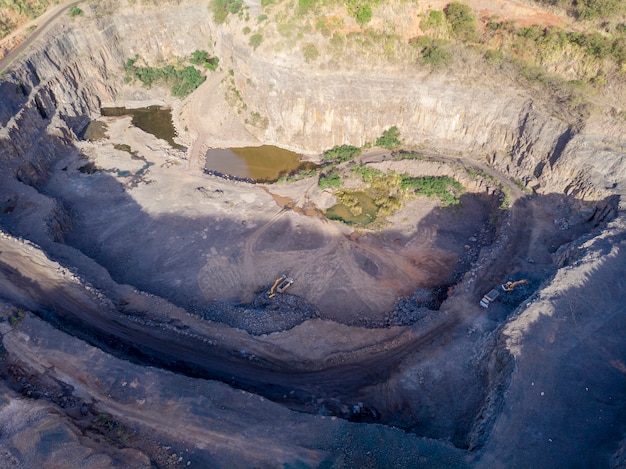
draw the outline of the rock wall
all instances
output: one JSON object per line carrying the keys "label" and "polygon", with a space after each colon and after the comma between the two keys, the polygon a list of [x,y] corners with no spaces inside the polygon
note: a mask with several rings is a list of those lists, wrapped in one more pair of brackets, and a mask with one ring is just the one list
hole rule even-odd
{"label": "rock wall", "polygon": [[198,49],[212,49],[224,70],[233,69],[235,85],[247,106],[242,121],[253,112],[269,119],[267,128],[249,127],[261,141],[317,153],[338,144],[362,145],[371,142],[393,124],[398,126],[406,143],[447,154],[486,158],[493,166],[533,188],[549,192],[566,192],[589,199],[603,199],[608,191],[622,193],[625,182],[623,155],[626,144],[624,120],[605,115],[591,120],[580,113],[572,113],[564,105],[534,98],[534,93],[500,76],[496,82],[486,74],[482,82],[457,73],[435,74],[423,67],[361,68],[352,71],[334,70],[322,62],[306,64],[299,51],[277,54],[269,43],[255,50],[248,45],[249,37],[241,32],[244,22],[232,16],[225,25],[213,25],[208,7],[184,0],[148,8],[140,4],[118,3],[112,14],[79,19],[61,34],[49,34],[28,53],[0,84],[3,99],[0,108],[0,137],[9,141],[0,152],[0,159],[47,160],[56,149],[48,134],[59,136],[67,143],[96,114],[102,102],[111,103],[130,91],[123,86],[123,62],[136,54],[152,65],[174,56],[183,57]]}
{"label": "rock wall", "polygon": [[[606,188],[595,155],[601,151],[605,165],[621,167],[623,151],[626,145],[624,120],[605,116],[591,129],[587,129],[588,110],[574,109],[543,91],[525,89],[505,74],[493,76],[486,72],[484,77],[466,76],[462,70],[433,73],[426,67],[368,67],[362,65],[351,71],[333,69],[330,63],[307,64],[296,50],[288,55],[275,53],[270,46],[253,49],[247,46],[247,39],[234,28],[219,26],[216,33],[216,54],[222,58],[224,67],[233,70],[235,84],[248,108],[248,115],[254,112],[270,121],[266,129],[249,128],[259,139],[304,150],[321,152],[335,145],[348,144],[360,146],[373,141],[392,125],[398,126],[406,144],[446,154],[483,158],[503,172],[533,188],[549,192],[566,192],[588,199],[604,198]],[[622,190],[625,180],[612,171],[615,184],[612,189]],[[589,177],[594,172],[593,182]]]}

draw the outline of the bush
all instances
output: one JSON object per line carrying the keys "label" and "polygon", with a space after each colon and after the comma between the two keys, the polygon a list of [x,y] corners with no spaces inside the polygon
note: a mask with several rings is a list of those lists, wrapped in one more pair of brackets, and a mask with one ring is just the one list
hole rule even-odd
{"label": "bush", "polygon": [[382,171],[362,164],[358,165],[354,163],[350,168],[352,172],[360,176],[363,181],[367,183],[372,182],[377,179],[385,176],[385,173]]}
{"label": "bush", "polygon": [[263,36],[261,34],[257,33],[253,35],[252,35],[249,40],[249,45],[255,50],[259,47],[263,40]]}
{"label": "bush", "polygon": [[438,10],[429,10],[427,14],[421,22],[420,27],[422,30],[435,29],[439,28],[443,23],[443,12]]}
{"label": "bush", "polygon": [[422,51],[422,59],[424,63],[436,67],[446,65],[450,63],[452,59],[452,54],[447,48],[436,44],[428,46]]}
{"label": "bush", "polygon": [[211,57],[207,51],[197,50],[193,52],[189,61],[195,65],[201,66],[214,72],[217,68],[220,60],[216,57]]}
{"label": "bush", "polygon": [[376,142],[376,146],[383,147],[392,150],[397,148],[401,145],[400,134],[400,130],[395,126],[393,126],[388,129],[384,131],[381,137],[377,138]]}
{"label": "bush", "polygon": [[463,192],[463,186],[456,180],[446,176],[425,176],[419,177],[403,176],[401,184],[402,189],[424,196],[441,200],[443,205],[451,205],[459,202],[459,197]]}
{"label": "bush", "polygon": [[450,26],[455,37],[466,42],[476,41],[478,37],[476,25],[476,19],[471,8],[469,6],[459,2],[451,2],[445,9],[446,18]]}
{"label": "bush", "polygon": [[210,7],[212,9],[214,21],[219,24],[221,24],[225,22],[229,14],[237,14],[241,9],[243,4],[243,0],[212,0]]}
{"label": "bush", "polygon": [[319,52],[315,44],[311,43],[307,43],[303,48],[302,50],[306,63],[316,60],[319,56]]}
{"label": "bush", "polygon": [[414,177],[403,175],[401,182],[401,189],[432,198],[437,198],[441,200],[443,205],[451,205],[459,202],[458,196],[464,191],[462,185],[457,181],[449,177],[442,176],[440,177],[429,176],[419,177]]}
{"label": "bush", "polygon": [[193,91],[204,82],[206,78],[193,66],[188,66],[181,69],[170,65],[163,67],[140,67],[134,66],[138,57],[128,59],[124,67],[128,77],[133,77],[141,81],[146,87],[150,87],[157,83],[162,83],[170,85],[172,94],[178,97],[185,97]]}
{"label": "bush", "polygon": [[372,19],[372,10],[370,4],[363,4],[357,8],[356,12],[355,17],[358,23],[362,26],[367,23]]}
{"label": "bush", "polygon": [[334,170],[329,171],[331,172],[325,174],[321,174],[318,183],[318,187],[322,190],[329,188],[339,188],[341,185],[341,178],[338,172]]}
{"label": "bush", "polygon": [[349,145],[342,145],[340,146],[336,146],[331,149],[324,152],[324,159],[328,161],[335,161],[341,163],[352,160],[361,154],[362,150],[360,148]]}
{"label": "bush", "polygon": [[79,8],[80,7],[74,6],[69,9],[69,13],[70,17],[74,17],[83,15],[84,11]]}
{"label": "bush", "polygon": [[315,4],[315,0],[298,0],[298,10],[299,14],[306,14]]}

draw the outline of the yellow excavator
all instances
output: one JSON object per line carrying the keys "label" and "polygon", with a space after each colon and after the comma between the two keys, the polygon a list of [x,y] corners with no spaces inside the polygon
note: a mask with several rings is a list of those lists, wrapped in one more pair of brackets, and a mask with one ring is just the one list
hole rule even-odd
{"label": "yellow excavator", "polygon": [[276,292],[282,293],[295,281],[291,278],[286,276],[287,275],[283,275],[276,279],[276,280],[270,289],[265,294],[266,298],[270,299],[275,298]]}
{"label": "yellow excavator", "polygon": [[519,285],[526,284],[528,284],[528,280],[525,279],[517,281],[513,282],[514,281],[509,281],[501,285],[502,290],[505,292],[509,292],[514,291],[515,287]]}

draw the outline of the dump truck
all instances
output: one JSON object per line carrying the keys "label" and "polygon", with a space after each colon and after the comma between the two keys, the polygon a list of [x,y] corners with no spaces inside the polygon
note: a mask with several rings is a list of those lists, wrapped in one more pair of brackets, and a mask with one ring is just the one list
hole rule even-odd
{"label": "dump truck", "polygon": [[517,286],[530,283],[525,279],[515,281],[509,281],[497,286],[484,295],[480,301],[480,307],[486,308],[499,297],[501,293],[509,293],[514,291]]}
{"label": "dump truck", "polygon": [[487,294],[486,293],[483,297],[480,302],[480,306],[484,308],[488,308],[490,304],[494,301],[500,296],[500,292],[498,287],[491,289]]}

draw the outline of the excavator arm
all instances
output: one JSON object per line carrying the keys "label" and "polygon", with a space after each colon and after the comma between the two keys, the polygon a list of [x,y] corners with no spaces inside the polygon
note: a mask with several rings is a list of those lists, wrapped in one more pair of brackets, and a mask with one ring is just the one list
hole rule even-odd
{"label": "excavator arm", "polygon": [[501,285],[502,290],[506,292],[510,292],[514,290],[516,286],[523,284],[528,284],[528,280],[524,279],[523,280],[515,281],[516,282],[510,281],[505,283]]}

